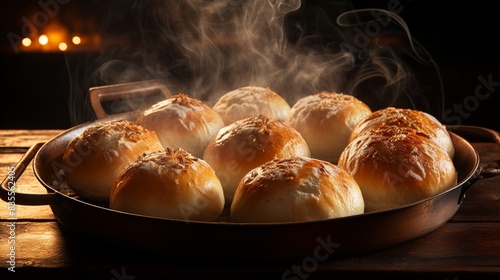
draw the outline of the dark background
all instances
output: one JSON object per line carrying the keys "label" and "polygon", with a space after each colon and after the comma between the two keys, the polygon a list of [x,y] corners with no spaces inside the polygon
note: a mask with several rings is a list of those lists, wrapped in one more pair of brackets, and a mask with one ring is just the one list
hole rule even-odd
{"label": "dark background", "polygon": [[[404,19],[415,39],[431,54],[439,68],[445,97],[442,112],[431,112],[441,121],[447,124],[461,124],[482,126],[500,130],[498,119],[500,82],[499,51],[499,16],[493,1],[438,3],[429,0],[421,1],[416,0],[406,1],[400,0],[400,6],[404,8],[399,15]],[[8,32],[19,32],[22,24],[21,18],[38,7],[36,1],[23,1],[9,0],[3,2],[0,17],[3,21],[1,27],[1,45],[0,60],[1,64],[2,106],[0,113],[0,128],[61,128],[65,129],[85,120],[91,120],[93,116],[88,113],[78,117],[72,116],[70,111],[76,106],[85,106],[84,99],[70,97],[72,92],[83,93],[98,82],[88,79],[87,75],[95,66],[93,59],[99,56],[100,49],[63,53],[14,52],[7,39]],[[310,10],[321,11],[334,23],[339,4],[356,8],[387,8],[392,1],[310,1],[303,2],[303,7],[297,12],[290,15],[289,24],[302,17],[302,21],[316,22]],[[96,1],[71,0],[60,7],[59,16],[80,21],[80,26],[88,23],[90,29],[99,30],[100,17],[106,15],[110,6]],[[415,74],[426,88],[438,91],[440,85],[433,72],[426,68],[416,67]],[[491,81],[489,87],[483,87],[482,79]],[[477,88],[482,86],[481,91],[477,92]],[[127,1],[132,5],[134,1]]]}

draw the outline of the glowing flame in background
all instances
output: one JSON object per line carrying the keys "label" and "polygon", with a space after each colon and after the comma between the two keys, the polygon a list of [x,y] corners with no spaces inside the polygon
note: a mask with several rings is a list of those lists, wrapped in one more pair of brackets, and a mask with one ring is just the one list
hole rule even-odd
{"label": "glowing flame in background", "polygon": [[[182,92],[211,104],[223,94],[238,87],[251,85],[269,87],[282,95],[293,105],[298,98],[324,90],[341,92],[353,95],[364,101],[374,110],[382,107],[393,106],[421,109],[435,115],[441,112],[443,93],[420,87],[411,67],[429,67],[439,80],[438,69],[430,57],[411,35],[403,20],[394,12],[379,10],[352,10],[344,3],[339,3],[337,22],[333,23],[327,19],[332,17],[319,9],[310,9],[300,14],[314,19],[312,24],[293,17],[301,8],[300,0],[279,0],[257,1],[233,0],[218,1],[184,0],[178,1],[120,1],[111,3],[102,25],[102,53],[83,67],[94,69],[84,82],[75,80],[74,89],[87,90],[90,86],[113,84],[152,79],[161,80],[173,93]],[[74,108],[73,122],[78,123],[83,113]],[[75,108],[81,100],[77,98],[72,101]]]}

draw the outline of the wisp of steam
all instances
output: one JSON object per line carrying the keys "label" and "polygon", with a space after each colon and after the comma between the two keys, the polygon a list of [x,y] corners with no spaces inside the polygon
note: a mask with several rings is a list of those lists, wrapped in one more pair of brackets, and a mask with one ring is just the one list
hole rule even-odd
{"label": "wisp of steam", "polygon": [[376,9],[355,10],[345,4],[337,4],[335,22],[330,20],[333,16],[323,9],[306,5],[298,0],[274,0],[260,1],[234,0],[214,1],[192,0],[146,1],[113,1],[102,16],[102,35],[105,41],[101,52],[79,66],[85,74],[84,80],[74,81],[70,112],[74,112],[73,123],[80,123],[85,115],[85,94],[90,86],[114,84],[153,79],[161,81],[174,93],[182,92],[212,104],[224,93],[242,86],[256,86],[269,87],[280,94],[292,105],[298,98],[322,91],[335,91],[359,97],[374,110],[382,107],[395,106],[421,109],[436,115],[442,108],[442,94],[421,84],[413,73],[413,67],[428,67],[436,73],[436,79],[440,80],[437,66],[425,50],[411,34],[403,19],[394,12]]}

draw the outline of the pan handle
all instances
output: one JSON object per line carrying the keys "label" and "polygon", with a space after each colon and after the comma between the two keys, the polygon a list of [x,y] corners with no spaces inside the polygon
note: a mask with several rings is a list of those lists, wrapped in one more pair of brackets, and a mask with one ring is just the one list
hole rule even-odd
{"label": "pan handle", "polygon": [[16,192],[16,186],[17,182],[44,143],[37,143],[31,147],[14,167],[10,168],[6,178],[2,181],[0,191],[0,198],[5,201],[9,203],[17,204],[22,205],[47,205],[56,203],[58,201],[58,197],[55,193],[39,194],[32,194],[20,193]]}
{"label": "pan handle", "polygon": [[467,191],[478,181],[482,179],[488,178],[495,177],[500,175],[500,160],[495,161],[497,162],[492,162],[487,164],[484,166],[479,166],[474,174],[462,187],[459,201],[459,205],[462,202],[465,197]]}
{"label": "pan handle", "polygon": [[[474,126],[469,126],[458,125],[454,126],[445,126],[450,131],[460,135],[465,138],[469,139],[472,138],[476,141],[485,141],[494,142],[500,146],[500,132],[490,129],[482,127]],[[478,168],[474,177],[478,179],[493,177],[500,175],[500,159],[495,162],[488,163],[485,165]]]}
{"label": "pan handle", "polygon": [[[494,142],[500,146],[500,133],[494,130],[482,127],[475,126],[457,125],[446,126],[447,130],[455,133],[469,140],[480,141]],[[497,161],[485,164],[478,167],[475,173],[469,181],[463,186],[460,197],[460,203],[465,196],[465,194],[471,186],[481,179],[495,177],[500,175],[500,159]]]}
{"label": "pan handle", "polygon": [[148,81],[143,81],[117,84],[93,87],[89,89],[88,93],[92,108],[98,119],[102,119],[110,116],[117,117],[128,114],[135,113],[171,96],[171,91],[163,84],[156,80],[146,80]]}
{"label": "pan handle", "polygon": [[476,141],[481,141],[496,142],[500,147],[500,133],[494,130],[487,128],[477,126],[457,125],[446,125],[447,130],[455,133],[467,139],[472,139]]}

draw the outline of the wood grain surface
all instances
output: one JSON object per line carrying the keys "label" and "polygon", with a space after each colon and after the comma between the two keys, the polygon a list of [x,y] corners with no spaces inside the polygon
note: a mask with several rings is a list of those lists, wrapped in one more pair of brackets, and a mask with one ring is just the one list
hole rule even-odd
{"label": "wood grain surface", "polygon": [[[70,231],[57,221],[49,206],[28,206],[16,205],[15,236],[15,272],[9,271],[9,226],[12,222],[7,203],[0,200],[0,279],[38,279],[48,277],[52,279],[70,279],[76,275],[86,279],[170,279],[200,277],[214,277],[226,279],[337,279],[402,279],[481,279],[488,278],[500,280],[500,177],[482,178],[468,190],[463,203],[453,218],[436,230],[422,237],[394,247],[364,255],[318,261],[306,258],[302,262],[252,263],[233,261],[222,262],[209,259],[184,259],[166,258],[145,253],[132,252],[93,240]],[[2,130],[0,134],[0,176],[2,180],[7,176],[9,167],[13,166],[33,144],[50,140],[63,131],[57,130]],[[493,143],[471,143],[481,156],[481,166],[496,165],[500,159],[500,147]],[[17,186],[17,192],[42,193],[46,192],[34,175],[30,165],[19,180]]]}

